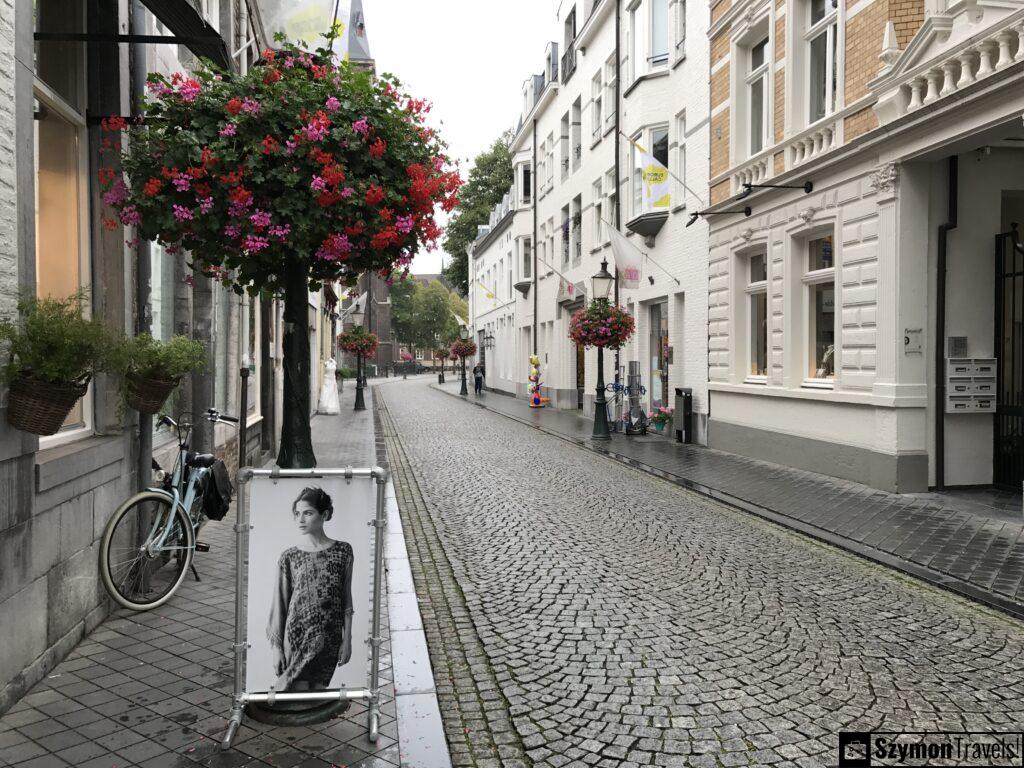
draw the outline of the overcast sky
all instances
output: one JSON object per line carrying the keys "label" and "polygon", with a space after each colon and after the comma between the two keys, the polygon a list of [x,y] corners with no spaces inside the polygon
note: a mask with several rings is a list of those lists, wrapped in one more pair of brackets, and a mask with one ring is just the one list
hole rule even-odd
{"label": "overcast sky", "polygon": [[[429,99],[435,105],[431,120],[449,144],[451,157],[460,159],[464,178],[474,157],[489,146],[504,129],[514,128],[520,113],[522,83],[529,75],[541,72],[546,44],[555,38],[557,0],[515,0],[511,3],[487,0],[364,0],[364,12],[371,51],[379,73],[389,72],[399,77],[413,97]],[[435,252],[418,254],[412,267],[415,273],[439,273],[444,254],[440,247]]]}

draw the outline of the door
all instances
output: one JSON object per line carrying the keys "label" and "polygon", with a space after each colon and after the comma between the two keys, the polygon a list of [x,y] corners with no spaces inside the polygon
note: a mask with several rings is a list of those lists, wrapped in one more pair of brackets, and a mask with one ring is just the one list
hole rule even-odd
{"label": "door", "polygon": [[583,346],[577,344],[576,349],[576,378],[577,400],[577,410],[583,410],[584,405],[585,383],[585,350]]}
{"label": "door", "polygon": [[650,366],[649,374],[650,402],[651,409],[668,406],[668,389],[669,343],[667,302],[661,302],[650,307],[650,329],[649,344]]}
{"label": "door", "polygon": [[1024,343],[1024,249],[1015,223],[1010,232],[998,235],[996,239],[996,269],[995,348],[997,359],[997,402],[994,430],[994,484],[1018,492],[1024,481],[1024,355],[1021,348]]}

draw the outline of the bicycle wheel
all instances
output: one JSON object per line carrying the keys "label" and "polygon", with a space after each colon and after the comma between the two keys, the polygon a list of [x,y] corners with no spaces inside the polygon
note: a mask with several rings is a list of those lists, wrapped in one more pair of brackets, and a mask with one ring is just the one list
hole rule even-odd
{"label": "bicycle wheel", "polygon": [[[127,500],[108,521],[101,543],[100,556],[100,572],[104,586],[115,602],[126,608],[141,611],[158,607],[170,599],[185,577],[194,553],[194,534],[191,521],[180,507],[174,506],[167,496],[154,492],[143,492]],[[169,516],[171,520],[170,529],[165,536]]]}

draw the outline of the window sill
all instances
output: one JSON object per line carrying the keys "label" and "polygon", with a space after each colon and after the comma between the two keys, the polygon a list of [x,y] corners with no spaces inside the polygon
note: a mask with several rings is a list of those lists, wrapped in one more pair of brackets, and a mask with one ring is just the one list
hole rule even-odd
{"label": "window sill", "polygon": [[63,484],[108,465],[124,461],[124,439],[122,434],[106,436],[85,436],[73,442],[40,450],[36,455],[35,475],[37,492],[42,492]]}
{"label": "window sill", "polygon": [[684,62],[686,61],[686,54],[682,53],[675,59],[671,65],[671,69],[675,69]]}
{"label": "window sill", "polygon": [[687,208],[687,204],[683,203],[672,208],[671,211],[673,214],[685,211]]}
{"label": "window sill", "polygon": [[749,376],[742,382],[746,384],[761,386],[767,386],[767,376]]}
{"label": "window sill", "polygon": [[593,255],[597,254],[606,249],[609,245],[609,243],[605,243],[601,245],[590,249],[590,253]]}
{"label": "window sill", "polygon": [[613,121],[611,124],[606,126],[603,132],[603,136],[607,136],[612,133],[615,129],[615,124]]}
{"label": "window sill", "polygon": [[828,379],[806,379],[801,383],[801,387],[805,389],[828,390],[834,390],[834,380]]}
{"label": "window sill", "polygon": [[592,136],[591,149],[592,150],[601,142],[603,137],[600,131],[598,133]]}
{"label": "window sill", "polygon": [[622,98],[626,98],[643,82],[650,80],[668,76],[671,71],[666,67],[655,71],[646,73],[637,77],[625,90],[622,95]]}

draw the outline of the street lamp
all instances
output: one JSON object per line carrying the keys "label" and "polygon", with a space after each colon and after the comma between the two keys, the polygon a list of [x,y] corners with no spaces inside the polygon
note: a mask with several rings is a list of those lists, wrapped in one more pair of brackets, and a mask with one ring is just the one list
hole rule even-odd
{"label": "street lamp", "polygon": [[[462,354],[461,377],[461,386],[460,395],[468,396],[468,392],[466,374],[466,367],[465,356]],[[470,330],[466,325],[461,325],[459,332],[459,336],[461,340],[468,341],[470,337]]]}
{"label": "street lamp", "polygon": [[[354,411],[362,411],[366,410],[364,398],[363,359],[362,353],[357,353],[357,377]],[[362,326],[365,314],[361,304],[357,303],[353,308],[350,314],[351,318],[356,326]]]}
{"label": "street lamp", "polygon": [[[596,397],[595,402],[595,414],[592,438],[602,440],[610,439],[610,435],[605,394],[603,347],[598,346]],[[600,271],[592,277],[592,292],[593,300],[607,304],[608,298],[614,279],[607,269],[607,261],[602,261]]]}

